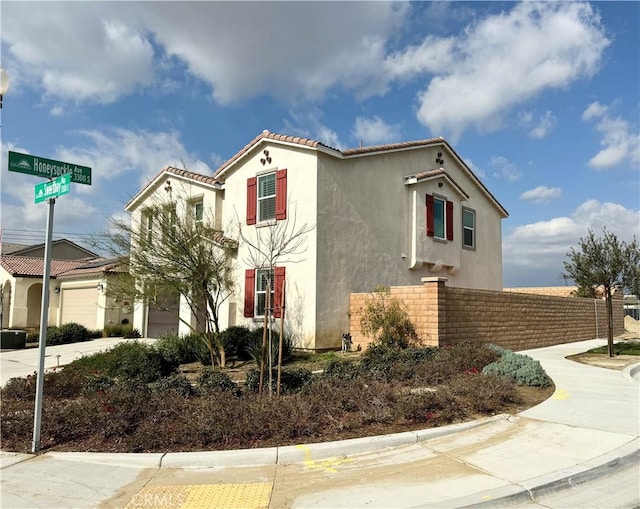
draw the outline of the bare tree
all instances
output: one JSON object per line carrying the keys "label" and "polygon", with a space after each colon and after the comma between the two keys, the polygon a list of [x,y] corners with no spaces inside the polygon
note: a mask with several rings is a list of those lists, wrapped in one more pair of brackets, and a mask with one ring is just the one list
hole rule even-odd
{"label": "bare tree", "polygon": [[290,263],[297,263],[303,260],[302,256],[306,251],[306,235],[316,227],[307,223],[299,224],[295,208],[288,206],[289,214],[287,219],[269,222],[257,228],[252,226],[249,231],[243,228],[242,222],[238,219],[238,231],[240,242],[246,246],[248,252],[242,261],[250,267],[257,269],[265,269],[267,290],[266,294],[265,315],[263,330],[262,352],[260,366],[260,379],[259,392],[263,392],[265,362],[267,347],[267,339],[269,344],[269,390],[271,391],[271,375],[272,371],[271,360],[271,328],[269,324],[273,323],[275,307],[279,305],[279,313],[281,321],[278,355],[278,382],[277,393],[280,393],[281,358],[283,346],[283,326],[285,314],[285,302],[284,281],[283,287],[277,289],[279,295],[282,295],[282,301],[278,303],[272,302],[271,292],[275,293],[274,282],[274,275],[276,267],[281,264]]}
{"label": "bare tree", "polygon": [[595,296],[596,291],[600,286],[604,291],[607,309],[608,327],[608,350],[610,358],[614,356],[613,341],[613,324],[612,295],[615,287],[626,288],[637,294],[640,283],[640,253],[635,235],[630,245],[618,240],[617,236],[604,228],[602,237],[596,237],[593,231],[589,230],[587,238],[580,238],[580,251],[576,251],[573,246],[568,254],[569,260],[563,264],[566,272],[563,276],[572,279],[578,287],[578,295],[589,296]]}
{"label": "bare tree", "polygon": [[[237,249],[237,242],[226,238],[221,230],[215,229],[213,219],[209,214],[198,220],[188,213],[181,217],[176,213],[175,204],[167,201],[155,203],[143,211],[141,224],[132,224],[131,219],[113,219],[109,231],[98,247],[121,260],[118,276],[110,279],[107,289],[107,295],[120,298],[134,298],[174,315],[204,342],[209,352],[212,365],[226,366],[226,352],[220,333],[220,308],[234,293],[234,285],[232,258]],[[174,305],[177,294],[181,296],[190,309],[193,320],[184,319]],[[189,197],[180,197],[187,202]]]}

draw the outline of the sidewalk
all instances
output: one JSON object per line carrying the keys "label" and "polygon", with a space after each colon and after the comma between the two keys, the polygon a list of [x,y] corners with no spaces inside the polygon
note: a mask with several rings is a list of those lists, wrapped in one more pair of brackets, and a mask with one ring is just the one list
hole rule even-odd
{"label": "sidewalk", "polygon": [[314,507],[496,507],[526,501],[537,495],[600,476],[624,465],[637,464],[640,458],[639,366],[627,368],[626,373],[566,361],[563,357],[605,344],[605,340],[593,340],[522,352],[539,360],[557,385],[552,398],[516,416],[502,416],[439,429],[338,442],[238,451],[156,454],[124,454],[49,453],[36,457],[6,453],[0,455],[2,496],[0,504],[3,508],[44,507],[48,508],[221,507],[309,508]]}

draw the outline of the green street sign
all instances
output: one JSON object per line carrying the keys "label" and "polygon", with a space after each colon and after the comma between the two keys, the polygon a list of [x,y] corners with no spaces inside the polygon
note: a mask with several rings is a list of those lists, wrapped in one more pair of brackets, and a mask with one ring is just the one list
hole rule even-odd
{"label": "green street sign", "polygon": [[52,179],[65,174],[71,174],[71,182],[89,185],[91,185],[91,168],[70,163],[52,160],[36,156],[9,151],[8,156],[9,161],[8,166],[9,171],[18,172]]}
{"label": "green street sign", "polygon": [[35,203],[39,203],[51,198],[57,198],[57,197],[70,192],[70,188],[71,174],[65,174],[51,181],[38,184],[35,187]]}

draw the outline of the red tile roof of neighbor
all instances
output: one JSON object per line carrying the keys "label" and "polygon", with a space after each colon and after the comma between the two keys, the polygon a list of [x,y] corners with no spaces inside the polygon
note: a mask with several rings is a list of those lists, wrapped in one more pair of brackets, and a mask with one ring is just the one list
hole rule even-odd
{"label": "red tile roof of neighbor", "polygon": [[[44,271],[44,258],[7,255],[3,255],[0,260],[2,267],[13,276],[42,276]],[[51,260],[50,272],[51,276],[57,276],[62,273],[79,267],[88,263],[87,259],[82,260]]]}

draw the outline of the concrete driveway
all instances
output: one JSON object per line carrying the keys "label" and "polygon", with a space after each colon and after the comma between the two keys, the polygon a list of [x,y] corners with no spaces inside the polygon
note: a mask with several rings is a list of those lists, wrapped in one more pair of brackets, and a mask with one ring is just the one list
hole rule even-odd
{"label": "concrete driveway", "polygon": [[[101,338],[85,342],[45,347],[45,371],[50,369],[68,364],[80,357],[109,349],[124,341],[134,341],[121,338]],[[38,347],[18,350],[8,350],[0,352],[0,385],[4,386],[9,379],[15,377],[23,377],[33,373],[38,370],[39,351]],[[136,340],[151,344],[157,340],[144,338]]]}

